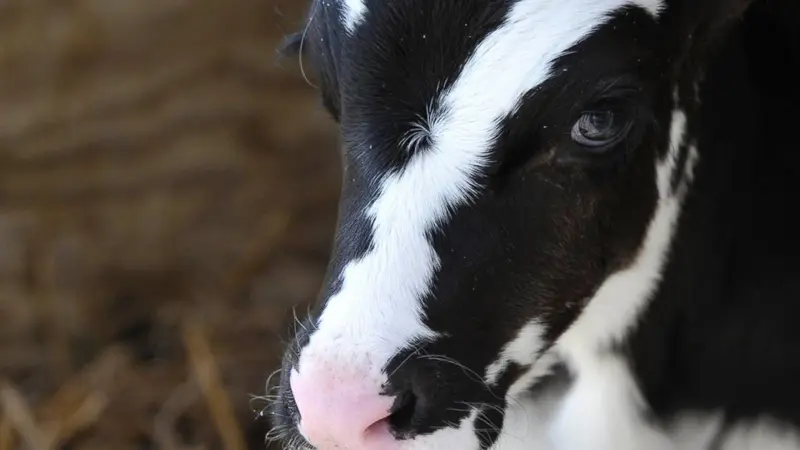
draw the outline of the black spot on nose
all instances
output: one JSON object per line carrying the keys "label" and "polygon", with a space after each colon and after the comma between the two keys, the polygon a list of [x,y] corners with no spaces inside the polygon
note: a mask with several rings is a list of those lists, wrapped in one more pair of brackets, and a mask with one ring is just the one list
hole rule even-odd
{"label": "black spot on nose", "polygon": [[483,381],[470,376],[469,372],[455,362],[443,357],[431,358],[429,354],[420,356],[406,353],[396,357],[387,367],[388,383],[385,387],[385,394],[394,396],[394,401],[388,421],[392,433],[399,439],[408,439],[433,433],[439,430],[459,424],[470,414],[473,405],[497,404],[498,398],[492,396]]}
{"label": "black spot on nose", "polygon": [[417,411],[422,408],[423,403],[419,401],[418,395],[414,393],[413,389],[409,389],[397,395],[391,410],[391,414],[388,420],[392,430],[398,434],[403,435],[413,434],[413,427],[415,416],[425,415],[423,411]]}
{"label": "black spot on nose", "polygon": [[483,357],[477,347],[450,340],[441,339],[430,343],[416,343],[395,355],[384,368],[388,380],[383,392],[394,397],[391,413],[387,420],[391,431],[397,439],[406,440],[431,434],[443,429],[461,426],[468,417],[476,412],[473,432],[484,450],[492,447],[498,438],[505,419],[506,404],[506,394],[511,385],[529,368],[510,362],[490,386],[480,374],[486,373],[486,367],[497,358],[497,351],[489,351]]}
{"label": "black spot on nose", "polygon": [[448,420],[455,418],[448,413],[453,404],[452,400],[436,390],[444,388],[437,386],[437,375],[434,368],[424,364],[407,363],[406,366],[395,372],[391,378],[387,393],[396,396],[388,420],[390,428],[398,439],[408,439],[419,435],[428,434],[444,427]]}

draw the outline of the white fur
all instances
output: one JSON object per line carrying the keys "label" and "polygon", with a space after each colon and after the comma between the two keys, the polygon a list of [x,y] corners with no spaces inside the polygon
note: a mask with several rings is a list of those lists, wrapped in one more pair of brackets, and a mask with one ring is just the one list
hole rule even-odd
{"label": "white fur", "polygon": [[496,360],[486,368],[485,381],[491,386],[495,385],[503,372],[511,362],[524,366],[529,366],[534,363],[534,359],[540,352],[544,345],[543,336],[545,329],[538,320],[534,320],[522,328],[518,333],[516,337],[505,346]]}
{"label": "white fur", "polygon": [[[796,450],[800,448],[800,432],[788,425],[766,417],[753,421],[741,423],[727,430],[723,430],[723,417],[721,413],[704,413],[687,411],[681,414],[664,429],[666,434],[658,439],[669,440],[671,448],[678,450],[709,450],[722,432],[720,450]],[[552,430],[558,412],[563,411],[564,391],[560,386],[535,398],[523,395],[508,408],[502,434],[491,450],[571,450],[583,448],[602,448],[582,429],[574,428],[573,434],[575,439],[568,442],[554,440]],[[456,448],[455,446],[440,446],[419,447],[420,450],[437,450],[441,448]],[[647,443],[642,443],[635,448],[639,450],[651,450]],[[608,421],[613,421],[613,412],[609,407],[607,411]],[[586,445],[581,447],[575,445],[577,440]],[[597,395],[589,391],[587,395]]]}
{"label": "white fur", "polygon": [[342,8],[342,18],[343,24],[348,33],[352,34],[361,22],[362,22],[367,9],[366,7],[365,0],[342,0],[341,6]]}
{"label": "white fur", "polygon": [[800,432],[797,430],[785,424],[767,418],[763,418],[755,422],[743,425],[737,427],[726,435],[721,446],[721,450],[797,450],[800,446]]}
{"label": "white fur", "polygon": [[795,450],[800,448],[800,432],[789,425],[767,417],[762,417],[756,420],[742,422],[735,425],[731,429],[724,430],[723,414],[718,413],[685,412],[667,428],[675,443],[675,448],[682,450],[707,450],[712,447],[722,432],[718,450]]}
{"label": "white fur", "polygon": [[671,436],[674,448],[682,450],[709,450],[721,428],[723,424],[723,415],[719,413],[709,413],[703,412],[685,411],[669,423],[665,424],[665,432]]}

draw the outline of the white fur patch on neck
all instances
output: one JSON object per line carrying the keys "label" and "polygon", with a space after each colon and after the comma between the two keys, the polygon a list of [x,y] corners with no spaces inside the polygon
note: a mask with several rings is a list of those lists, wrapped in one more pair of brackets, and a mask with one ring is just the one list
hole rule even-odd
{"label": "white fur patch on neck", "polygon": [[722,438],[720,450],[795,450],[800,448],[800,430],[788,425],[769,418],[763,418],[756,421],[737,426]]}
{"label": "white fur patch on neck", "polygon": [[681,186],[673,193],[670,188],[670,180],[677,167],[677,153],[685,140],[686,117],[681,109],[675,109],[672,120],[670,147],[664,160],[657,162],[657,185],[659,196],[657,207],[637,256],[630,266],[610,276],[600,287],[578,318],[557,342],[557,348],[575,373],[576,381],[566,398],[555,420],[553,435],[559,447],[577,450],[596,450],[675,449],[674,443],[667,435],[645,423],[644,414],[647,406],[641,396],[637,383],[625,361],[610,351],[611,346],[625,337],[636,323],[658,286],[674,235],[683,199],[688,188],[698,156],[694,143],[689,144],[689,153]]}
{"label": "white fur patch on neck", "polygon": [[786,423],[767,417],[763,417],[731,425],[726,429],[722,413],[707,413],[687,412],[682,414],[670,424],[668,431],[673,437],[676,449],[685,450],[706,450],[710,449],[727,450],[795,450],[800,448],[800,430]]}
{"label": "white fur patch on neck", "polygon": [[[665,429],[666,435],[659,439],[668,439],[673,450],[707,450],[711,449],[724,450],[797,450],[800,446],[800,431],[787,424],[766,417],[734,425],[726,430],[720,413],[699,413],[687,411],[681,414]],[[562,389],[558,388],[533,398],[522,395],[519,400],[509,406],[501,435],[491,450],[572,450],[576,448],[594,448],[589,441],[585,447],[575,447],[573,442],[559,442],[552,440],[551,426],[560,408],[564,393]],[[636,448],[640,450],[651,450],[645,443]],[[441,447],[425,447],[425,450],[435,450]],[[581,434],[582,430],[575,429],[574,434]]]}

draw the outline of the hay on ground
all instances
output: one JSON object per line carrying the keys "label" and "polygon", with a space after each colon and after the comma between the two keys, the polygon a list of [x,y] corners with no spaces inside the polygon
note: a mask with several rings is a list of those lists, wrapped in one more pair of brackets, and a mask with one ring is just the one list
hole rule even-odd
{"label": "hay on ground", "polygon": [[267,428],[250,396],[264,393],[264,382],[277,365],[294,307],[303,312],[316,295],[324,271],[335,221],[339,174],[334,127],[319,107],[315,90],[302,79],[295,61],[279,63],[274,50],[282,36],[299,25],[304,3],[286,0],[158,0],[27,0],[0,2],[0,450],[263,449]]}

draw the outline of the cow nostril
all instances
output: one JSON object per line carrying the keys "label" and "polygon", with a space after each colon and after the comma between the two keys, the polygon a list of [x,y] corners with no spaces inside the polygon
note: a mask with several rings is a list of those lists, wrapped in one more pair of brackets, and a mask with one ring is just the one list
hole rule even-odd
{"label": "cow nostril", "polygon": [[397,396],[392,406],[391,411],[388,421],[392,429],[399,433],[409,432],[412,428],[413,418],[418,405],[418,396],[410,389]]}

